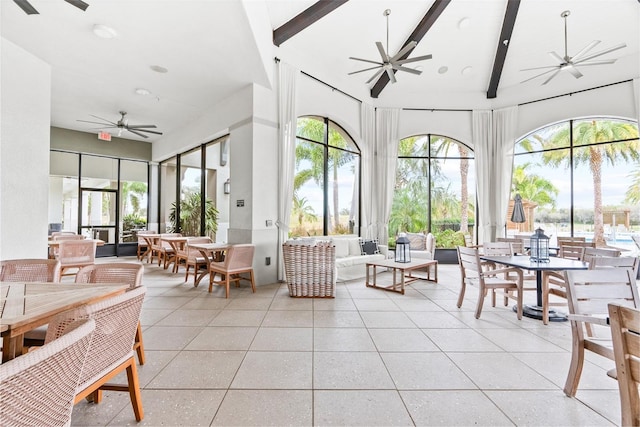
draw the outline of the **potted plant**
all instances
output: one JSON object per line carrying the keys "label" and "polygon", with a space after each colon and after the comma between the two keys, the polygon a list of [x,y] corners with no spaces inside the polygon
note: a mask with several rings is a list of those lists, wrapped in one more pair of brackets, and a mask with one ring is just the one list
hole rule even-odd
{"label": "potted plant", "polygon": [[[200,193],[193,193],[186,196],[180,203],[180,225],[179,229],[182,234],[186,236],[200,236],[201,212],[201,197]],[[207,198],[205,201],[205,235],[215,239],[215,234],[217,230],[218,211],[214,205],[212,200]],[[171,224],[171,228],[170,232],[175,232],[178,228],[176,222],[176,204],[174,201],[170,211],[169,220]]]}

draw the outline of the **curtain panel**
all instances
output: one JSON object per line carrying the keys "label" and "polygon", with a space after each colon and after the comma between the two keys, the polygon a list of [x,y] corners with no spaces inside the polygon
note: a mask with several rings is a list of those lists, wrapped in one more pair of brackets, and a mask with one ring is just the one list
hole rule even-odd
{"label": "curtain panel", "polygon": [[375,235],[380,243],[387,244],[388,238],[388,226],[393,200],[395,184],[395,177],[397,164],[399,120],[399,109],[384,109],[378,108],[376,124],[376,154],[374,188],[372,193],[373,201],[373,222],[375,230]]}
{"label": "curtain panel", "polygon": [[361,105],[360,115],[361,153],[361,173],[362,177],[361,186],[361,194],[362,210],[360,219],[362,228],[361,232],[361,236],[367,239],[377,238],[377,235],[373,221],[374,211],[374,200],[373,193],[376,167],[375,163],[376,155],[375,140],[376,136],[375,123],[376,125],[375,111],[374,107],[363,102]]}
{"label": "curtain panel", "polygon": [[288,64],[281,61],[278,68],[279,90],[279,96],[278,113],[279,117],[278,166],[278,216],[276,224],[278,228],[278,280],[285,280],[282,250],[282,244],[288,239],[290,216],[292,206],[295,171],[295,150],[297,121],[296,102],[296,91],[298,70]]}

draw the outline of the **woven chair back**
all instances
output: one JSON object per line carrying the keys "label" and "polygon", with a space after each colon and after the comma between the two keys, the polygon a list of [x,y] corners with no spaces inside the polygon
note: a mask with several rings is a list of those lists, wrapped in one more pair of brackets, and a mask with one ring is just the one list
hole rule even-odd
{"label": "woven chair back", "polygon": [[244,270],[252,268],[255,246],[251,244],[240,244],[231,246],[225,258],[225,268],[227,271]]}
{"label": "woven chair back", "polygon": [[54,259],[15,259],[13,260],[5,260],[0,262],[0,281],[11,282],[59,282],[61,266],[59,261]]}
{"label": "woven chair back", "polygon": [[85,240],[85,236],[81,235],[74,234],[64,235],[65,234],[61,235],[53,236],[52,240],[56,241],[75,240]]}
{"label": "woven chair back", "polygon": [[63,268],[68,266],[79,267],[95,263],[96,243],[94,240],[62,240],[59,245],[58,258]]}
{"label": "woven chair back", "polygon": [[144,268],[141,264],[127,263],[102,263],[83,267],[76,273],[75,283],[122,283],[127,284],[132,288],[136,287],[141,285],[143,276]]}
{"label": "woven chair back", "polygon": [[0,426],[24,426],[28,425],[49,426],[64,426],[70,423],[76,388],[84,364],[95,327],[94,320],[86,320],[64,336],[33,351],[0,365]]}
{"label": "woven chair back", "polygon": [[184,250],[186,254],[187,259],[194,262],[198,258],[202,258],[202,253],[197,249],[190,247],[190,244],[195,244],[212,243],[212,239],[209,237],[195,237],[189,239],[185,245],[185,249]]}

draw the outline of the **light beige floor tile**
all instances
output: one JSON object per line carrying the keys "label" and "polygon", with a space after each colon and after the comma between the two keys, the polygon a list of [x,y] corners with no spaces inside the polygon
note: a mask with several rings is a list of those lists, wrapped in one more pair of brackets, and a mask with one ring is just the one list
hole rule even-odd
{"label": "light beige floor tile", "polygon": [[357,310],[353,302],[350,297],[348,298],[313,298],[313,307],[314,311],[355,311]]}
{"label": "light beige floor tile", "polygon": [[204,327],[161,326],[152,326],[143,330],[143,335],[144,345],[146,350],[182,350]]}
{"label": "light beige floor tile", "polygon": [[389,311],[396,312],[401,310],[398,305],[388,298],[380,299],[372,299],[354,298],[354,302],[356,307],[359,311]]}
{"label": "light beige floor tile", "polygon": [[479,351],[488,352],[501,352],[503,350],[475,331],[470,329],[422,329],[426,334],[442,351],[449,352],[475,352]]}
{"label": "light beige floor tile", "polygon": [[216,410],[219,406],[225,393],[225,390],[142,390],[142,399],[144,406],[144,419],[140,422],[136,422],[134,415],[123,411],[109,424],[113,426],[131,425],[142,426],[157,426],[161,425],[174,426],[206,426],[210,425]]}
{"label": "light beige floor tile", "polygon": [[363,281],[357,287],[353,287],[349,288],[349,294],[353,300],[374,299],[389,300],[389,298],[386,291],[365,286]]}
{"label": "light beige floor tile", "polygon": [[267,312],[263,310],[224,310],[212,320],[209,326],[260,326]]}
{"label": "light beige floor tile", "polygon": [[618,390],[590,390],[578,389],[575,398],[599,414],[606,418],[611,422],[619,426],[622,425],[621,416],[620,394]]}
{"label": "light beige floor tile", "polygon": [[323,426],[413,426],[412,421],[401,399],[396,391],[388,390],[365,390],[361,391],[343,390],[328,391],[320,390],[314,392],[314,421],[316,425]]}
{"label": "light beige floor tile", "polygon": [[360,327],[364,328],[364,323],[359,313],[355,311],[314,311],[313,317],[314,327],[318,328],[331,327]]}
{"label": "light beige floor tile", "polygon": [[295,328],[261,328],[256,335],[251,345],[250,350],[263,351],[312,351],[313,347],[313,328]]}
{"label": "light beige floor tile", "polygon": [[378,351],[381,352],[416,352],[439,351],[433,342],[419,329],[370,329],[369,331]]}
{"label": "light beige floor tile", "polygon": [[509,390],[511,391],[486,391],[487,396],[518,426],[600,426],[613,425],[600,415],[577,400],[568,398],[560,390],[548,391],[539,390],[525,391]]}
{"label": "light beige floor tile", "polygon": [[402,310],[406,312],[410,311],[421,312],[445,312],[442,308],[437,305],[423,296],[419,298],[408,299],[396,298],[391,298],[396,305]]}
{"label": "light beige floor tile", "polygon": [[400,391],[401,396],[412,418],[416,425],[433,426],[459,426],[464,427],[476,425],[481,426],[513,426],[514,424],[481,391],[465,390],[458,390],[454,391]]}
{"label": "light beige floor tile", "polygon": [[142,326],[150,326],[155,324],[162,319],[174,311],[174,309],[145,309],[141,313],[140,322]]}
{"label": "light beige floor tile", "polygon": [[[145,350],[145,364],[141,366],[138,362],[138,359],[136,354],[137,370],[140,387],[142,388],[149,384],[152,379],[179,354],[179,351],[151,351]],[[118,384],[128,384],[127,375],[126,371],[123,371],[108,382]]]}
{"label": "light beige floor tile", "polygon": [[226,309],[231,310],[267,310],[273,300],[269,298],[233,298],[226,307]]}
{"label": "light beige floor tile", "polygon": [[313,327],[313,311],[299,311],[281,310],[279,311],[269,311],[264,318],[262,325],[264,327]]}
{"label": "light beige floor tile", "polygon": [[206,327],[186,346],[185,350],[248,350],[255,336],[258,329],[255,327]]}
{"label": "light beige floor tile", "polygon": [[206,294],[192,300],[180,307],[181,309],[196,310],[221,310],[227,307],[231,301],[230,299],[220,298],[215,297],[209,294]]}
{"label": "light beige floor tile", "polygon": [[135,421],[135,419],[128,392],[123,392],[107,391],[103,393],[103,401],[99,404],[90,403],[85,400],[78,402],[73,408],[71,426],[105,426],[115,417],[121,412],[129,416]]}
{"label": "light beige floor tile", "polygon": [[467,326],[451,314],[443,311],[441,312],[428,311],[424,312],[406,311],[406,315],[420,328],[431,328],[435,329],[442,328],[466,328]]}
{"label": "light beige floor tile", "polygon": [[273,301],[270,307],[271,310],[312,310],[313,306],[313,302],[311,298],[291,298],[281,297]]}
{"label": "light beige floor tile", "polygon": [[314,339],[313,346],[315,351],[375,351],[375,346],[367,330],[363,328],[316,328],[314,334]]}
{"label": "light beige floor tile", "polygon": [[525,389],[544,389],[559,390],[554,384],[513,356],[507,353],[448,353],[448,355],[459,368],[479,387],[485,390],[502,389],[520,390]]}
{"label": "light beige floor tile", "polygon": [[312,409],[313,396],[311,390],[229,390],[212,424],[214,426],[311,426],[313,414]]}
{"label": "light beige floor tile", "polygon": [[146,309],[148,308],[153,309],[175,309],[179,308],[187,303],[193,299],[193,297],[181,297],[171,296],[167,297],[163,296],[156,296],[158,297],[146,298],[142,306]]}
{"label": "light beige floor tile", "polygon": [[369,311],[361,311],[360,313],[367,328],[417,328],[417,327],[404,312],[391,312]]}
{"label": "light beige floor tile", "polygon": [[505,329],[479,329],[478,333],[490,340],[504,350],[515,353],[525,352],[535,352],[542,353],[547,352],[554,353],[562,350],[561,348],[529,332],[528,330],[503,328]]}
{"label": "light beige floor tile", "polygon": [[170,389],[224,389],[228,388],[243,359],[245,352],[241,351],[183,351],[178,355],[150,382],[147,388]]}
{"label": "light beige floor tile", "polygon": [[195,310],[177,309],[156,323],[159,326],[206,326],[221,312],[218,310]]}
{"label": "light beige floor tile", "polygon": [[319,389],[395,389],[393,382],[386,369],[379,354],[375,352],[321,352],[315,351],[314,356],[313,372],[314,388]]}
{"label": "light beige floor tile", "polygon": [[312,352],[267,352],[249,351],[246,356],[231,385],[235,389],[312,389]]}
{"label": "light beige floor tile", "polygon": [[467,389],[472,390],[477,388],[469,378],[443,353],[381,353],[382,358],[397,388],[402,389],[443,390],[454,389]]}

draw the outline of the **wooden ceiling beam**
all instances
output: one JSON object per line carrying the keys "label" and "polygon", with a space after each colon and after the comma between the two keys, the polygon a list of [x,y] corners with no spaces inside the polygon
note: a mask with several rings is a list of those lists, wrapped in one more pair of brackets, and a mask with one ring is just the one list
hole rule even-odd
{"label": "wooden ceiling beam", "polygon": [[279,46],[284,42],[320,19],[348,1],[349,0],[320,0],[284,24],[273,31],[273,41],[274,45]]}
{"label": "wooden ceiling beam", "polygon": [[[434,4],[430,8],[400,49],[398,51],[405,47],[412,41],[419,43],[426,33],[432,26],[450,2],[452,0],[435,0]],[[381,92],[386,86],[390,80],[387,73],[383,73],[371,89],[371,98],[377,98]],[[406,59],[413,49],[412,49],[400,58],[402,59]]]}
{"label": "wooden ceiling beam", "polygon": [[501,33],[499,39],[491,77],[487,94],[487,98],[490,99],[496,98],[498,86],[508,50],[520,3],[520,0],[508,0],[503,22]]}

